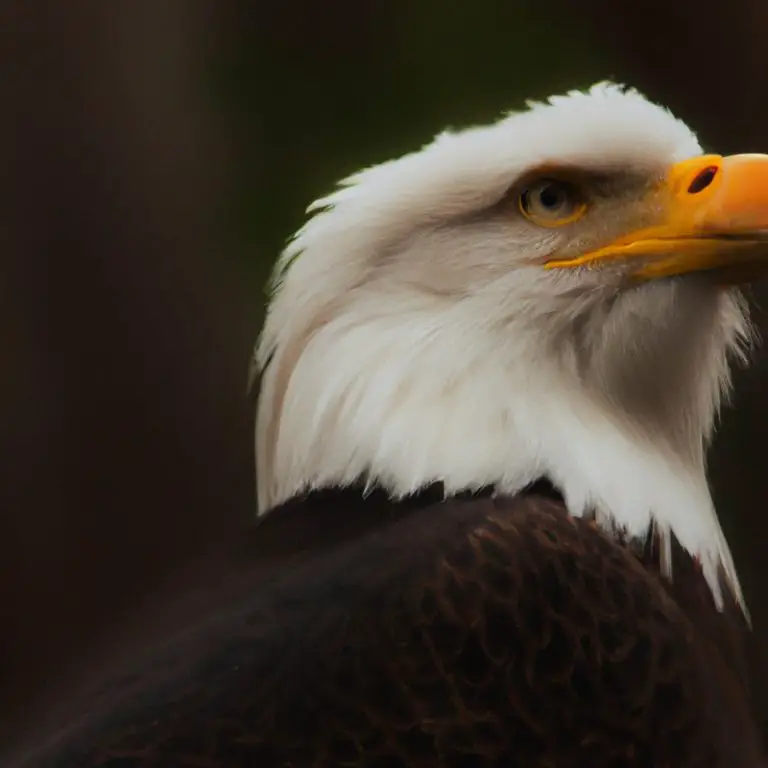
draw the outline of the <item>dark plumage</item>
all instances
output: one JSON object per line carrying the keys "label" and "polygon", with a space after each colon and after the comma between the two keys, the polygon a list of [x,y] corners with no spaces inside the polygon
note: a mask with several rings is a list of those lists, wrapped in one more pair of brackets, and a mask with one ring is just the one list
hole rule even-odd
{"label": "dark plumage", "polygon": [[[278,510],[256,530],[234,581],[250,579],[248,562],[273,551],[282,563],[256,578],[260,585],[205,616],[91,701],[85,719],[26,765],[42,768],[112,768],[134,766],[409,766],[759,766],[759,743],[750,721],[744,681],[738,670],[738,644],[728,645],[716,632],[729,626],[691,563],[681,556],[674,590],[688,603],[676,602],[667,582],[655,572],[650,548],[635,551],[600,531],[587,520],[569,518],[560,502],[537,495],[495,499],[473,497],[426,504],[424,495],[395,506],[377,494],[364,500],[357,490],[322,492]],[[293,557],[278,549],[292,538]]]}

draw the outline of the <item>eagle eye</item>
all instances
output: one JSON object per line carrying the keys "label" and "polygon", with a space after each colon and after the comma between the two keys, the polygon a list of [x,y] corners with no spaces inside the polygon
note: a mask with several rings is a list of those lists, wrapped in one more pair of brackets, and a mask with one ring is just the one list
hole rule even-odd
{"label": "eagle eye", "polygon": [[548,227],[557,227],[577,221],[584,213],[587,207],[580,194],[578,189],[574,184],[551,178],[544,178],[533,182],[522,191],[519,196],[519,207],[524,216],[537,225]]}

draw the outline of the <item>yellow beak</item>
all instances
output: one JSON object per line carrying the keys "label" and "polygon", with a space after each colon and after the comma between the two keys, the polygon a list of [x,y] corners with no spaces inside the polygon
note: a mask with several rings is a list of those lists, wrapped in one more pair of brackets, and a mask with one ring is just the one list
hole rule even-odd
{"label": "yellow beak", "polygon": [[606,265],[622,261],[636,267],[630,272],[635,279],[644,280],[698,271],[718,270],[717,278],[725,282],[741,282],[768,271],[768,154],[743,154],[730,156],[706,155],[689,159],[672,166],[662,185],[651,193],[651,204],[661,211],[660,224],[627,233],[608,245],[571,259],[551,260],[545,265],[547,269]]}

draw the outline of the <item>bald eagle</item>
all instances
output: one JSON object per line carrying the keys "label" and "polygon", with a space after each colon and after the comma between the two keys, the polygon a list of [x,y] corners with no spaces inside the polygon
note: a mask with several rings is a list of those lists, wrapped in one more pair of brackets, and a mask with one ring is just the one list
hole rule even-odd
{"label": "bald eagle", "polygon": [[759,275],[768,261],[768,155],[706,155],[689,127],[635,91],[603,83],[510,114],[492,125],[444,133],[415,153],[360,171],[309,208],[313,215],[290,243],[278,264],[256,362],[261,381],[256,436],[259,523],[236,581],[248,585],[134,665],[132,673],[105,686],[86,713],[29,764],[51,766],[628,766],[757,766],[765,763],[751,708],[739,638],[749,622],[738,575],[709,492],[704,458],[734,359],[743,359],[751,337],[746,305],[736,285]]}

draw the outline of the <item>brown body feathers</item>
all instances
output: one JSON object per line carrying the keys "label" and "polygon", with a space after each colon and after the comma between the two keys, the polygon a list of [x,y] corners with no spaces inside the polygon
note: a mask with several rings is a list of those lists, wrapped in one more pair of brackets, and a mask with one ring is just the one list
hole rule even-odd
{"label": "brown body feathers", "polygon": [[738,613],[718,613],[694,564],[679,552],[672,586],[658,576],[650,547],[643,553],[622,545],[584,520],[568,518],[561,503],[533,494],[510,499],[471,498],[425,503],[423,499],[395,505],[375,496],[365,499],[351,490],[318,493],[278,511],[254,532],[248,559],[271,553],[279,562],[251,590],[199,619],[125,676],[107,685],[79,720],[22,765],[40,768],[172,768],[361,766],[386,768],[505,766],[758,766],[763,758],[749,710],[738,642]]}

